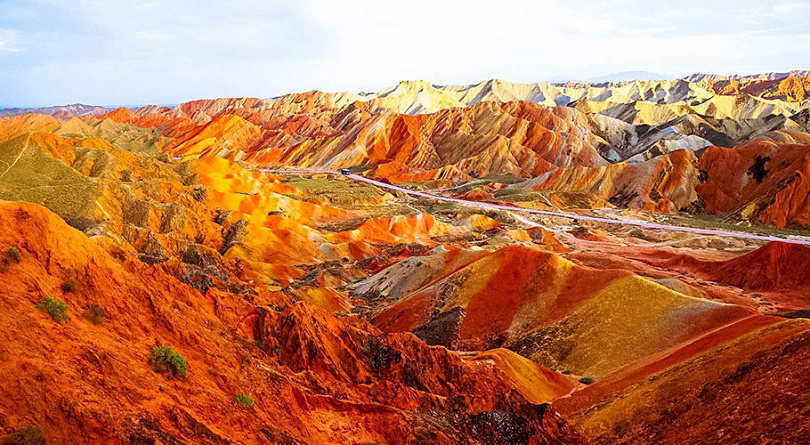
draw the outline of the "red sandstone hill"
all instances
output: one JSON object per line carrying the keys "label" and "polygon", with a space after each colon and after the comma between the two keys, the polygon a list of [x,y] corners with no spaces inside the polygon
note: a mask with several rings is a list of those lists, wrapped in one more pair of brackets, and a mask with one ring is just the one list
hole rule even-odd
{"label": "red sandstone hill", "polygon": [[[0,437],[31,423],[40,425],[48,441],[67,442],[77,437],[101,443],[582,443],[634,443],[799,442],[807,435],[808,321],[763,315],[806,308],[808,251],[805,246],[770,244],[594,224],[530,217],[396,195],[337,175],[267,174],[255,167],[354,167],[368,175],[444,194],[538,208],[599,208],[618,217],[667,218],[654,212],[716,213],[731,220],[808,227],[808,111],[797,98],[804,83],[787,80],[779,99],[771,78],[700,86],[683,81],[590,85],[518,85],[496,80],[461,88],[408,81],[377,94],[359,95],[310,92],[269,99],[242,98],[197,100],[174,107],[153,106],[67,120],[29,113],[0,121],[0,248]],[[187,360],[187,378],[168,380],[149,363],[149,353],[158,345],[170,345]],[[65,301],[69,322],[58,323],[39,307],[46,296]]]}
{"label": "red sandstone hill", "polygon": [[[160,268],[139,262],[103,239],[91,240],[42,207],[31,204],[0,202],[0,220],[27,229],[0,231],[0,246],[18,248],[20,262],[12,261],[0,276],[0,357],[0,430],[36,423],[50,442],[85,441],[116,443],[346,443],[369,442],[398,443],[581,443],[580,439],[549,406],[530,403],[520,391],[532,391],[488,358],[463,357],[443,348],[428,346],[410,334],[385,334],[357,319],[341,319],[281,294],[258,293],[252,303],[240,295],[211,290],[203,294],[164,273]],[[148,363],[150,350],[157,345],[170,345],[187,359],[187,377],[168,380]],[[35,306],[46,296],[59,298],[67,304],[69,320],[61,325]],[[104,314],[96,325],[82,314],[92,305],[102,308]],[[250,408],[234,402],[235,394],[248,394],[253,402]],[[76,279],[76,287],[66,288],[62,283]]]}
{"label": "red sandstone hill", "polygon": [[710,275],[717,281],[734,285],[748,290],[792,290],[797,291],[810,290],[810,275],[807,268],[810,263],[810,247],[804,245],[776,242],[770,242],[764,246],[747,254],[706,268]]}
{"label": "red sandstone hill", "polygon": [[766,140],[759,140],[731,149],[711,147],[701,156],[698,168],[703,171],[702,182],[695,189],[705,203],[705,210],[712,213],[735,213],[745,219],[752,219],[782,227],[792,224],[810,226],[810,203],[807,199],[810,189],[810,146],[801,144],[779,144]]}

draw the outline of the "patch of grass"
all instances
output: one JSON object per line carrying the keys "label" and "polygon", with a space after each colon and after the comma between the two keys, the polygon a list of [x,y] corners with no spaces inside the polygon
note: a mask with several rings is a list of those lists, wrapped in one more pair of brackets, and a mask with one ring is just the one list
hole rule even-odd
{"label": "patch of grass", "polygon": [[434,216],[450,215],[453,216],[458,215],[463,218],[475,214],[482,213],[482,210],[474,207],[459,204],[451,202],[437,200],[425,198],[418,198],[410,204],[424,213],[428,213]]}
{"label": "patch of grass", "polygon": [[45,445],[46,441],[42,435],[41,430],[38,426],[27,426],[20,429],[3,439],[2,445]]}
{"label": "patch of grass", "polygon": [[75,292],[78,288],[79,284],[77,280],[71,279],[70,279],[65,281],[61,284],[61,288],[63,292]]}
{"label": "patch of grass", "polygon": [[268,352],[269,347],[265,344],[259,339],[256,339],[254,343],[256,347],[266,352]]}
{"label": "patch of grass", "polygon": [[703,214],[690,215],[682,214],[671,214],[666,216],[670,219],[666,224],[672,224],[705,229],[721,230],[743,232],[764,235],[783,236],[787,235],[804,236],[810,236],[810,229],[798,227],[794,227],[778,228],[772,225],[761,223],[757,221],[736,221],[730,220],[730,216]]}
{"label": "patch of grass", "polygon": [[308,196],[293,196],[295,199],[308,200],[324,198],[328,199],[331,205],[344,206],[364,201],[377,201],[383,196],[385,192],[371,185],[338,178],[328,177],[305,177],[296,175],[286,178],[285,182],[306,193]]}
{"label": "patch of grass", "polygon": [[17,247],[13,246],[7,249],[5,253],[5,259],[9,262],[13,262],[18,263],[21,261],[22,257],[20,250]]}
{"label": "patch of grass", "polygon": [[494,196],[497,198],[496,201],[516,202],[523,202],[540,201],[545,203],[547,200],[547,192],[543,191],[537,191],[522,189],[505,188],[495,191]]}
{"label": "patch of grass", "polygon": [[149,360],[149,363],[153,365],[156,372],[162,373],[166,371],[168,379],[178,376],[185,377],[187,370],[187,363],[185,359],[170,346],[159,346],[152,349]]}
{"label": "patch of grass", "polygon": [[592,377],[587,376],[579,379],[579,382],[585,384],[591,384],[595,382],[595,379]]}
{"label": "patch of grass", "polygon": [[92,304],[87,307],[83,313],[84,317],[96,325],[102,324],[106,317],[106,313],[103,308],[96,304]]}
{"label": "patch of grass", "polygon": [[69,308],[63,301],[57,298],[45,297],[35,306],[39,309],[49,314],[53,320],[60,324],[69,322],[69,318],[66,312]]}
{"label": "patch of grass", "polygon": [[332,232],[341,232],[346,231],[353,230],[357,228],[364,222],[369,218],[364,217],[356,218],[340,222],[337,222],[321,226],[320,229]]}
{"label": "patch of grass", "polygon": [[236,394],[234,397],[235,401],[249,408],[252,407],[253,403],[252,399],[250,396],[242,394]]}

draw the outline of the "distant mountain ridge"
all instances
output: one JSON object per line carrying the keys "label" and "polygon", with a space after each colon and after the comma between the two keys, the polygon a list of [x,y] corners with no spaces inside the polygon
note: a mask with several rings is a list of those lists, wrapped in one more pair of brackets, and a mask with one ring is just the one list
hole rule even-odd
{"label": "distant mountain ridge", "polygon": [[728,80],[780,80],[789,77],[802,78],[806,78],[810,77],[810,70],[792,70],[787,72],[775,72],[752,74],[748,75],[734,74],[729,75],[706,73],[694,73],[683,77],[684,80],[691,82],[699,82],[703,80],[715,81]]}
{"label": "distant mountain ridge", "polygon": [[0,118],[30,113],[52,115],[61,118],[67,118],[79,116],[90,116],[103,114],[111,110],[101,106],[89,105],[76,103],[67,105],[32,108],[8,108],[0,109]]}
{"label": "distant mountain ridge", "polygon": [[[629,103],[637,100],[670,103],[683,101],[686,97],[704,101],[715,95],[730,95],[738,93],[726,89],[729,80],[743,81],[747,86],[753,82],[762,82],[762,86],[743,92],[768,99],[782,99],[801,101],[808,97],[806,84],[810,84],[810,70],[792,70],[788,72],[775,72],[745,75],[727,75],[704,73],[694,73],[680,78],[670,75],[646,71],[626,71],[590,78],[583,81],[574,80],[558,82],[515,83],[495,78],[467,85],[442,85],[420,80],[403,81],[377,92],[316,92],[330,96],[331,100],[330,106],[342,107],[356,101],[373,101],[377,104],[407,114],[429,113],[450,107],[467,106],[483,101],[504,102],[514,100],[523,100],[548,106],[568,105],[581,99]],[[175,108],[180,104],[109,106],[91,105],[77,103],[68,105],[41,107],[18,107],[0,108],[0,118],[30,113],[52,115],[59,119],[106,114],[116,108],[140,110],[139,114]],[[790,94],[780,90],[776,82],[789,78],[803,85],[789,85]],[[303,93],[288,93],[262,100],[265,104],[288,99]],[[403,103],[403,96],[410,96],[410,103]],[[667,92],[661,96],[661,88]],[[184,103],[195,103],[200,101],[190,101]]]}

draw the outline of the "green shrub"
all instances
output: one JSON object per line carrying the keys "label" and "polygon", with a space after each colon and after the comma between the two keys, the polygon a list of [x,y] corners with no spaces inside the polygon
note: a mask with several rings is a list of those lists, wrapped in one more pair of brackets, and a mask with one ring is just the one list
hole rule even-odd
{"label": "green shrub", "polygon": [[593,377],[589,377],[587,376],[579,379],[579,382],[585,384],[591,384],[595,381]]}
{"label": "green shrub", "polygon": [[20,429],[3,439],[2,444],[5,445],[45,445],[45,440],[38,426],[29,426]]}
{"label": "green shrub", "polygon": [[166,371],[168,379],[177,376],[186,377],[187,363],[185,359],[170,346],[159,346],[152,349],[149,360],[149,363],[153,365],[156,372],[162,373]]}
{"label": "green shrub", "polygon": [[2,258],[0,258],[0,273],[3,273],[7,271],[11,263],[17,263],[21,261],[21,254],[18,248],[11,246],[2,254]]}
{"label": "green shrub", "polygon": [[65,281],[61,284],[61,288],[63,292],[75,292],[78,288],[78,283],[76,280],[70,279]]}
{"label": "green shrub", "polygon": [[53,320],[60,324],[69,322],[69,318],[66,312],[69,308],[63,301],[57,298],[45,297],[35,306],[39,309],[49,314]]}
{"label": "green shrub", "polygon": [[242,394],[236,394],[234,397],[235,401],[249,408],[253,406],[253,402],[250,396]]}
{"label": "green shrub", "polygon": [[87,307],[83,313],[84,317],[90,321],[94,324],[98,325],[102,323],[106,317],[106,313],[103,308],[95,304],[92,304]]}
{"label": "green shrub", "polygon": [[5,258],[10,262],[14,262],[19,263],[21,260],[22,256],[20,250],[16,247],[13,246],[8,248],[5,254]]}

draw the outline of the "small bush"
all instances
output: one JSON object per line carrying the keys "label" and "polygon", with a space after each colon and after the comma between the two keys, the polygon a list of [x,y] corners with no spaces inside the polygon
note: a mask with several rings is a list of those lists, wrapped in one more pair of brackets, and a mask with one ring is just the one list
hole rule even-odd
{"label": "small bush", "polygon": [[268,352],[269,349],[267,345],[262,342],[261,339],[257,339],[254,343],[256,347],[266,352]]}
{"label": "small bush", "polygon": [[92,304],[87,307],[83,313],[84,317],[90,321],[94,324],[98,325],[102,323],[106,317],[106,313],[103,308],[95,304]]}
{"label": "small bush", "polygon": [[128,182],[126,183],[132,182],[133,178],[133,171],[127,169],[121,171],[121,182]]}
{"label": "small bush", "polygon": [[29,426],[20,429],[3,439],[2,444],[5,445],[45,445],[45,440],[38,426]]}
{"label": "small bush", "polygon": [[75,279],[70,279],[65,281],[61,284],[61,288],[63,292],[75,292],[78,288],[78,283]]}
{"label": "small bush", "polygon": [[198,202],[201,202],[205,200],[208,194],[207,189],[201,186],[198,186],[193,189],[191,193],[193,199]]}
{"label": "small bush", "polygon": [[20,250],[16,247],[12,246],[7,249],[5,253],[5,258],[8,262],[12,262],[19,263],[22,257]]}
{"label": "small bush", "polygon": [[177,376],[186,377],[187,363],[185,359],[170,346],[159,346],[152,349],[149,360],[149,363],[153,365],[156,372],[161,373],[166,372],[169,379]]}
{"label": "small bush", "polygon": [[236,402],[241,404],[248,408],[252,407],[253,403],[253,402],[250,396],[242,394],[236,394],[234,397]]}
{"label": "small bush", "polygon": [[589,377],[587,376],[579,379],[579,382],[585,384],[591,384],[595,381],[593,377]]}
{"label": "small bush", "polygon": [[35,306],[39,309],[49,314],[53,320],[60,324],[69,322],[69,318],[66,312],[69,308],[63,301],[57,298],[45,297]]}

